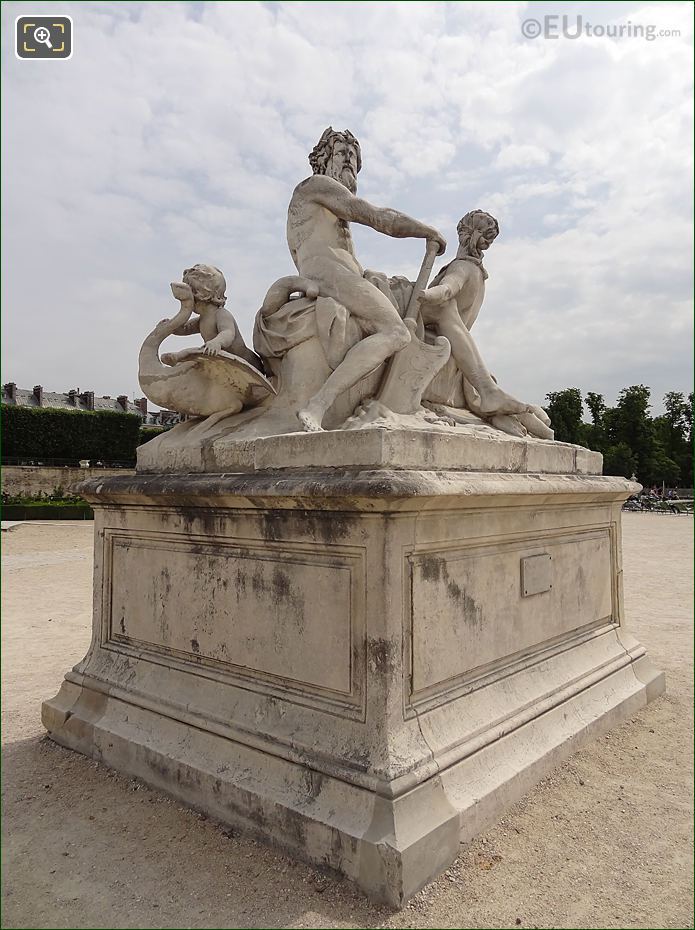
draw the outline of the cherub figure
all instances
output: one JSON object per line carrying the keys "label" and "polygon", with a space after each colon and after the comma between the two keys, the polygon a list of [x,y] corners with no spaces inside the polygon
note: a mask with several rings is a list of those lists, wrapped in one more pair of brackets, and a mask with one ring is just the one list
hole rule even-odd
{"label": "cherub figure", "polygon": [[[197,314],[197,318],[190,320],[174,331],[173,335],[186,336],[199,332],[204,340],[204,354],[216,357],[222,350],[241,358],[262,371],[262,366],[259,357],[247,347],[233,316],[224,306],[226,301],[226,282],[223,274],[218,268],[204,264],[197,264],[183,272],[183,283],[176,285],[175,295],[181,302],[181,310]],[[163,353],[160,360],[167,365],[173,365],[189,356],[190,350],[184,349],[178,352]]]}
{"label": "cherub figure", "polygon": [[464,393],[467,406],[475,414],[489,420],[500,429],[523,436],[527,431],[542,438],[552,438],[548,417],[540,407],[523,403],[500,388],[489,371],[470,333],[470,329],[477,318],[484,298],[487,275],[482,263],[483,252],[488,249],[499,233],[499,226],[496,219],[484,211],[476,210],[466,213],[457,226],[459,246],[455,259],[439,271],[429,288],[421,294],[420,307],[424,325],[450,340],[453,358],[464,377]]}

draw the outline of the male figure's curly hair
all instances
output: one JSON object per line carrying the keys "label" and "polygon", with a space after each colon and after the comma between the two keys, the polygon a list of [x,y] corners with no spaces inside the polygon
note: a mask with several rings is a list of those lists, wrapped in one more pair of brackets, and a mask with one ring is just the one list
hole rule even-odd
{"label": "male figure's curly hair", "polygon": [[332,155],[334,143],[339,140],[355,147],[357,155],[357,172],[359,172],[362,165],[360,145],[355,136],[349,130],[335,131],[330,125],[323,133],[319,141],[308,156],[309,162],[314,174],[325,174],[327,165]]}
{"label": "male figure's curly hair", "polygon": [[478,248],[478,242],[483,231],[492,225],[495,230],[495,238],[499,233],[499,225],[496,219],[487,212],[480,210],[473,210],[464,215],[457,225],[457,229],[460,245],[474,258],[482,260],[482,250]]}

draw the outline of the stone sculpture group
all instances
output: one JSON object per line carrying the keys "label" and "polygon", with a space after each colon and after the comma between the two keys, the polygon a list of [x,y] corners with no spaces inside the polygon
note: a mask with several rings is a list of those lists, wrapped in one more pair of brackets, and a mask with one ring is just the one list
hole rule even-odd
{"label": "stone sculpture group", "polygon": [[[292,432],[389,426],[432,429],[493,428],[514,436],[553,439],[549,420],[542,408],[518,400],[500,388],[483,360],[470,332],[483,303],[487,275],[482,257],[500,232],[496,218],[481,210],[470,211],[458,222],[458,251],[427,286],[435,258],[446,250],[446,240],[438,230],[394,209],[374,206],[357,196],[357,176],[362,164],[360,144],[351,132],[327,128],[308,158],[314,174],[296,186],[288,208],[287,241],[298,275],[282,277],[272,284],[256,317],[253,340],[255,353],[246,346],[232,315],[225,308],[226,282],[220,269],[202,263],[184,271],[183,282],[170,285],[182,308],[172,320],[162,320],[146,339],[140,357],[140,385],[149,399],[193,418],[158,443],[169,448],[222,434],[248,438]],[[356,257],[350,230],[353,221],[395,238],[421,238],[426,244],[424,263],[415,282],[362,268]],[[186,336],[200,332],[205,347],[157,355],[160,343],[169,335]]]}
{"label": "stone sculpture group", "polygon": [[[242,827],[354,880],[372,899],[399,906],[450,865],[459,849],[585,740],[628,718],[664,689],[664,678],[624,627],[620,538],[621,504],[637,487],[623,478],[603,476],[601,454],[554,440],[545,412],[501,390],[469,334],[483,303],[486,274],[482,258],[499,233],[497,221],[481,209],[465,213],[458,225],[458,253],[427,283],[446,241],[437,230],[393,209],[374,207],[355,194],[362,153],[354,135],[327,129],[309,157],[313,175],[296,186],[289,205],[287,236],[297,273],[273,282],[256,317],[251,351],[226,307],[226,282],[219,268],[195,264],[172,289],[181,311],[156,326],[142,345],[139,367],[142,390],[153,402],[186,413],[186,420],[139,447],[136,474],[94,478],[80,486],[96,515],[93,638],[85,658],[68,671],[58,694],[43,703],[42,720],[52,739],[153,785],[220,820]],[[425,258],[414,280],[361,269],[351,241],[350,222],[362,223],[389,236],[422,238]],[[201,335],[204,345],[159,354],[166,337]]]}

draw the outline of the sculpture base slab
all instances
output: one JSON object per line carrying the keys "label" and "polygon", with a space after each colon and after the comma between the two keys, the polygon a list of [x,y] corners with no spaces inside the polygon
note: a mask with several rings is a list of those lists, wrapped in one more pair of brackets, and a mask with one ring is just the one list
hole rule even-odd
{"label": "sculpture base slab", "polygon": [[[603,455],[579,446],[527,437],[521,440],[481,423],[476,427],[441,426],[436,429],[369,428],[315,432],[298,432],[238,439],[238,430],[229,430],[222,421],[216,428],[222,435],[202,438],[198,421],[187,421],[140,446],[137,451],[137,469],[139,473],[163,474],[216,473],[244,473],[271,469],[344,468],[357,469],[416,470],[572,474],[601,475]],[[260,412],[252,410],[245,413],[253,426]]]}
{"label": "sculpture base slab", "polygon": [[68,673],[58,696],[43,705],[43,723],[54,740],[145,781],[222,821],[243,826],[305,858],[345,873],[375,900],[399,906],[451,863],[460,845],[498,818],[512,802],[586,740],[624,720],[664,689],[664,676],[652,668],[642,648],[622,627],[619,506],[633,487],[622,479],[577,475],[291,470],[240,475],[139,476],[91,482],[85,494],[96,510],[94,638],[86,658]]}

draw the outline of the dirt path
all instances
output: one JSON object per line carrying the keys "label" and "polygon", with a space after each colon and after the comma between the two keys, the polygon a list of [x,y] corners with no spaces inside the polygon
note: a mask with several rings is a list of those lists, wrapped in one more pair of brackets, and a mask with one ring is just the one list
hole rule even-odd
{"label": "dirt path", "polygon": [[452,868],[399,913],[370,905],[348,882],[321,873],[185,809],[163,795],[44,740],[39,717],[41,700],[56,693],[65,670],[82,657],[88,644],[91,607],[91,524],[24,525],[3,533],[3,596],[4,886],[3,927],[28,928],[464,927],[692,927],[692,680],[692,518],[626,513],[624,523],[625,592],[628,623],[666,673],[668,692],[626,724],[578,753],[515,806],[498,825],[462,851]]}

